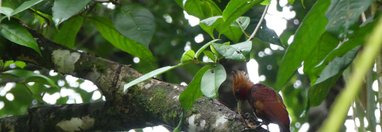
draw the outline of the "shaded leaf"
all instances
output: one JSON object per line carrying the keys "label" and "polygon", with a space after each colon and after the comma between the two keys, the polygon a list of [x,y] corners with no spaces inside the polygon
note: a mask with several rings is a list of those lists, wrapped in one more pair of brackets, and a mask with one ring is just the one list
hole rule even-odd
{"label": "shaded leaf", "polygon": [[360,47],[357,47],[347,53],[342,57],[338,57],[336,58],[331,62],[327,65],[320,75],[320,76],[315,83],[309,90],[308,94],[310,105],[313,106],[319,105],[326,97],[330,89],[335,84],[338,79],[342,74],[342,73],[351,63],[355,57],[356,54],[359,48]]}
{"label": "shaded leaf", "polygon": [[28,31],[27,29],[17,23],[13,22],[9,22],[5,23],[4,22],[0,24],[0,31],[3,37],[4,37],[10,41],[23,46],[28,47],[32,49],[41,55],[41,52],[36,41],[33,37]]}
{"label": "shaded leaf", "polygon": [[17,69],[13,69],[15,70],[9,70],[1,73],[1,75],[9,75],[17,77],[21,79],[24,83],[26,82],[33,81],[31,80],[38,82],[45,83],[53,87],[54,88],[59,89],[59,88],[53,80],[46,76],[32,72],[32,71]]}
{"label": "shaded leaf", "polygon": [[246,60],[246,53],[247,55],[250,51],[252,47],[252,42],[250,41],[246,41],[236,44],[232,45],[228,45],[218,44],[214,43],[213,46],[216,50],[216,51],[227,59],[238,60]]}
{"label": "shaded leaf", "polygon": [[295,72],[300,65],[303,60],[310,54],[313,49],[317,44],[321,36],[325,31],[325,26],[327,22],[323,10],[327,9],[331,1],[323,0],[318,0],[314,5],[309,12],[305,17],[298,29],[292,43],[288,48],[280,64],[280,67],[278,72],[276,86],[278,91],[289,79]]}
{"label": "shaded leaf", "polygon": [[127,6],[123,6],[117,10],[117,12],[113,20],[113,22],[117,30],[126,37],[130,39],[134,40],[148,48],[150,42],[152,38],[155,31],[155,24],[154,17],[151,12],[147,9],[140,6],[134,5],[135,6],[129,5]]}
{"label": "shaded leaf", "polygon": [[198,98],[202,97],[201,87],[201,83],[202,77],[205,73],[205,72],[211,68],[211,66],[209,65],[205,65],[207,66],[202,67],[194,76],[192,81],[189,84],[185,90],[180,94],[179,99],[180,102],[183,109],[188,110],[191,108],[192,108],[193,104]]}
{"label": "shaded leaf", "polygon": [[328,19],[328,23],[326,27],[326,30],[333,33],[340,34],[344,32],[348,32],[348,31],[353,24],[357,22],[361,14],[370,6],[373,1],[374,0],[332,0],[331,4],[329,8],[326,13],[327,19]]}
{"label": "shaded leaf", "polygon": [[75,15],[85,8],[85,6],[92,0],[55,0],[52,8],[53,16],[53,20],[56,26],[65,21],[74,15]]}
{"label": "shaded leaf", "polygon": [[218,93],[218,90],[220,86],[226,79],[226,72],[224,68],[221,64],[216,64],[216,66],[214,66],[207,70],[204,74],[201,81],[201,90],[204,96],[211,98],[217,97]]}
{"label": "shaded leaf", "polygon": [[79,31],[83,23],[83,17],[81,16],[76,16],[63,23],[59,29],[58,32],[53,35],[53,41],[69,48],[74,48],[75,46],[75,42],[77,34]]}
{"label": "shaded leaf", "polygon": [[356,30],[355,30],[354,34],[349,37],[347,41],[343,42],[326,56],[316,67],[317,68],[322,68],[324,67],[331,61],[336,57],[338,57],[342,56],[348,52],[349,51],[353,49],[357,46],[362,44],[365,40],[365,39],[373,28],[377,22],[378,21],[372,21],[361,27]]}

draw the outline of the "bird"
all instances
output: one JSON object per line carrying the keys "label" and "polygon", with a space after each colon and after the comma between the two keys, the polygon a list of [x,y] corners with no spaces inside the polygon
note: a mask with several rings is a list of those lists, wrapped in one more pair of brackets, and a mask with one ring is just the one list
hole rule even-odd
{"label": "bird", "polygon": [[249,80],[247,74],[243,71],[236,71],[233,75],[233,83],[232,90],[235,96],[238,101],[238,109],[240,115],[240,105],[245,101],[247,101],[258,119],[259,117],[262,121],[262,123],[267,125],[270,123],[274,123],[278,125],[280,129],[280,132],[290,132],[290,122],[287,109],[286,108],[280,95],[271,88],[263,84],[259,83],[255,84]]}

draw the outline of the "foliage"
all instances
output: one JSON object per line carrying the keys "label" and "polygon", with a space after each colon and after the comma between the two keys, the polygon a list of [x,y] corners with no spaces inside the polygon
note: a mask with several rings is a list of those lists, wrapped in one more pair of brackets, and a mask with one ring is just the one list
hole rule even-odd
{"label": "foliage", "polygon": [[[259,64],[259,73],[267,78],[262,82],[283,93],[283,97],[294,124],[301,124],[309,121],[308,114],[311,109],[329,99],[331,90],[336,87],[343,79],[354,88],[345,88],[345,90],[355,89],[350,96],[339,96],[343,100],[347,99],[344,114],[359,93],[360,83],[365,83],[371,86],[372,81],[357,83],[348,79],[348,73],[357,72],[351,77],[358,76],[355,80],[362,81],[366,73],[374,63],[375,58],[379,52],[375,50],[372,57],[361,60],[355,66],[351,65],[353,61],[363,49],[366,39],[378,49],[381,42],[377,41],[378,37],[369,38],[370,34],[382,22],[378,21],[381,10],[378,1],[367,0],[361,2],[357,0],[304,0],[300,1],[288,0],[289,4],[283,6],[277,5],[278,10],[293,8],[295,14],[294,18],[287,19],[287,29],[279,36],[263,22],[264,14],[268,12],[269,1],[259,0],[196,0],[130,1],[113,1],[83,0],[79,2],[71,0],[31,0],[27,1],[19,0],[11,0],[1,2],[0,13],[0,52],[7,52],[6,48],[15,44],[30,48],[32,52],[39,56],[43,54],[31,32],[34,31],[44,35],[48,39],[68,48],[85,51],[124,64],[130,64],[145,75],[124,85],[125,92],[131,87],[145,80],[155,77],[172,83],[189,82],[186,88],[179,97],[182,107],[186,110],[191,110],[193,103],[203,95],[212,98],[219,98],[218,89],[225,80],[229,79],[230,67],[224,64],[226,60],[244,63],[254,58]],[[91,99],[96,90],[79,89],[78,86],[69,86],[64,74],[54,75],[49,74],[50,70],[32,65],[19,60],[8,60],[0,59],[0,100],[4,105],[0,111],[0,115],[9,115],[24,114],[29,106],[47,103],[43,97],[69,89],[79,94],[84,103],[101,99]],[[198,26],[192,27],[188,24],[182,12],[189,14],[200,20]],[[381,103],[374,99],[376,92],[368,88],[369,103]],[[60,95],[55,104],[61,104],[67,103],[69,96]],[[368,79],[373,80],[379,77],[374,70]],[[197,35],[202,35],[204,40],[193,42]],[[344,120],[339,120],[335,123],[337,128]],[[377,108],[369,106],[366,111],[372,111]],[[365,67],[357,67],[361,62],[365,63]],[[377,30],[372,36],[382,35]],[[81,79],[75,79],[77,83],[86,81]],[[370,124],[377,124],[377,120],[371,120]],[[340,115],[333,110],[330,115]],[[362,68],[363,72],[358,74],[358,68]],[[301,126],[293,125],[295,131]],[[365,50],[373,49],[365,46]],[[374,130],[372,125],[368,130]],[[304,69],[296,72],[300,68]]]}

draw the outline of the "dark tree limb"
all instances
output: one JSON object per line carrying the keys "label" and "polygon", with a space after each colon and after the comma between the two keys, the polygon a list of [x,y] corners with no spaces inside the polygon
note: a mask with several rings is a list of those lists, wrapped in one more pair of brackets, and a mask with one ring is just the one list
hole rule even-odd
{"label": "dark tree limb", "polygon": [[[18,45],[12,45],[7,47],[11,52],[4,53],[0,58],[5,60],[10,59],[22,60],[50,69],[54,69],[59,72],[65,74],[70,74],[85,79],[89,80],[96,84],[102,93],[106,98],[106,102],[102,102],[86,104],[55,106],[42,106],[30,109],[28,115],[2,118],[0,120],[0,125],[3,130],[19,130],[15,128],[21,128],[21,130],[43,131],[58,130],[70,130],[68,126],[62,125],[71,121],[86,122],[85,126],[76,126],[81,130],[125,130],[147,126],[148,121],[152,125],[164,124],[174,127],[179,122],[182,109],[178,100],[179,94],[185,88],[182,86],[168,83],[153,79],[141,83],[129,89],[126,94],[122,92],[124,84],[142,75],[127,65],[124,65],[81,52],[70,50],[53,43],[43,37],[39,34],[32,31],[38,42],[43,54],[42,56],[37,55],[29,49]],[[236,113],[218,102],[210,99],[203,98],[196,102],[191,112],[184,113],[185,117],[183,125],[184,131],[240,131],[245,128],[244,123],[237,119]],[[67,64],[62,64],[57,58],[70,60],[64,62],[74,62]]]}

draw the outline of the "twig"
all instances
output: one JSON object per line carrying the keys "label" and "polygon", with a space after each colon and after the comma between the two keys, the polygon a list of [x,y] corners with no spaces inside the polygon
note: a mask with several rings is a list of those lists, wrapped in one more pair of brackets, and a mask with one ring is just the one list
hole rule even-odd
{"label": "twig", "polygon": [[251,35],[248,39],[248,41],[252,40],[255,35],[257,32],[261,24],[265,17],[265,13],[266,14],[269,7],[269,5],[267,5],[264,10],[262,15],[258,23],[257,24],[256,28],[254,30]]}

